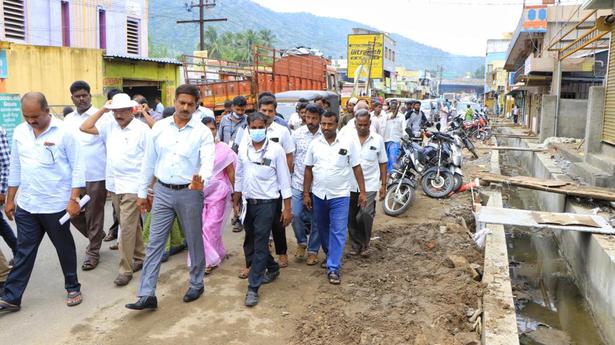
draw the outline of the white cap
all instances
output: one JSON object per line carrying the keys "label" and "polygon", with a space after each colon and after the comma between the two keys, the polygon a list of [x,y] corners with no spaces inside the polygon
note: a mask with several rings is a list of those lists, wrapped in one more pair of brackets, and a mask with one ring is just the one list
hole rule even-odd
{"label": "white cap", "polygon": [[356,97],[353,97],[349,99],[348,102],[348,103],[357,104],[358,100]]}
{"label": "white cap", "polygon": [[120,93],[115,95],[114,95],[110,104],[106,106],[107,109],[112,110],[131,108],[132,108],[139,105],[138,104],[135,100],[131,100],[129,95],[124,93]]}

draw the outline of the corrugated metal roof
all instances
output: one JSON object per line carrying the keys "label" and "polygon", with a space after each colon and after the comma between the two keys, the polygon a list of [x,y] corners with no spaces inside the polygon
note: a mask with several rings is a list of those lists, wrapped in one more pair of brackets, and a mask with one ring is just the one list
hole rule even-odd
{"label": "corrugated metal roof", "polygon": [[182,63],[176,59],[170,58],[153,58],[141,56],[127,55],[123,55],[116,54],[112,55],[105,55],[103,59],[120,59],[138,61],[142,61],[159,63],[168,64],[182,65]]}

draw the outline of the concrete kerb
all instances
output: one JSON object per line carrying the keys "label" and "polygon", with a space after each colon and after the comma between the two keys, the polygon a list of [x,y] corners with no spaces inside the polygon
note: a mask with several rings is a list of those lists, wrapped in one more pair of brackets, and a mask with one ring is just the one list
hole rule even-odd
{"label": "concrete kerb", "polygon": [[[509,272],[509,262],[504,227],[496,224],[487,224],[486,227],[492,232],[487,235],[484,257],[484,272],[482,281],[486,288],[483,297],[482,345],[518,345],[519,341],[515,309]],[[503,207],[501,191],[491,191],[487,206]],[[491,173],[500,173],[499,151],[494,150],[491,154]]]}
{"label": "concrete kerb", "polygon": [[[615,327],[611,327],[615,322],[615,278],[615,238],[611,236],[563,231],[554,231],[555,237],[558,243],[560,251],[570,268],[578,287],[588,304],[597,326],[608,344],[615,344]],[[509,153],[516,157],[524,168],[533,176],[538,178],[562,180],[570,180],[569,176],[564,173],[551,158],[549,153],[519,152],[510,151]],[[572,199],[560,194],[535,191],[541,210],[555,212],[592,213],[591,209],[578,204]],[[538,144],[522,139],[502,139],[504,145],[524,147],[530,147]],[[515,133],[510,128],[501,128],[502,133]]]}

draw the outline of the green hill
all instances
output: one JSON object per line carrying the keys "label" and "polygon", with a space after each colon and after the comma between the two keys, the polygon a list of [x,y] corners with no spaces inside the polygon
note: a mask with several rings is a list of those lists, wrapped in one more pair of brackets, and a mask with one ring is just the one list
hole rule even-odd
{"label": "green hill", "polygon": [[[271,30],[275,36],[275,46],[281,48],[304,46],[320,49],[327,56],[335,58],[346,57],[346,38],[354,27],[367,27],[359,23],[348,20],[317,16],[307,13],[285,13],[275,12],[248,0],[218,0],[216,8],[206,9],[206,18],[228,18],[227,22],[208,23],[216,28],[219,33],[226,31],[238,32],[250,29],[256,30],[267,29]],[[198,8],[194,8],[188,13],[184,1],[149,0],[149,31],[151,51],[165,51],[172,56],[193,51],[197,45],[199,37],[197,24],[176,24],[176,20],[198,19]],[[439,64],[445,66],[445,77],[462,76],[479,68],[484,62],[484,58],[454,55],[439,49],[421,44],[398,34],[392,33],[392,37],[397,41],[397,64],[410,69],[436,69]]]}

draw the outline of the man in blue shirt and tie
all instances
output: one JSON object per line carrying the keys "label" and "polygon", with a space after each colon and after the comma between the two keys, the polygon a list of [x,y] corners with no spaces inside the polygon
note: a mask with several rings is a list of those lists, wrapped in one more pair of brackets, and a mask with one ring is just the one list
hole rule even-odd
{"label": "man in blue shirt and tie", "polygon": [[[137,294],[139,298],[137,302],[128,304],[126,308],[136,310],[157,309],[155,290],[164,250],[176,213],[182,226],[189,251],[190,265],[190,275],[189,288],[183,298],[184,302],[190,302],[199,298],[204,291],[204,283],[205,263],[202,234],[203,187],[211,176],[214,162],[214,140],[211,132],[201,121],[198,115],[193,116],[199,103],[200,94],[198,88],[193,85],[185,84],[178,87],[175,94],[175,113],[171,116],[159,121],[154,125],[147,141],[141,174],[141,184],[137,193],[138,199],[137,203],[143,212],[148,211],[150,204],[148,196],[152,196],[150,235],[139,288]],[[153,188],[147,188],[153,184]]]}

